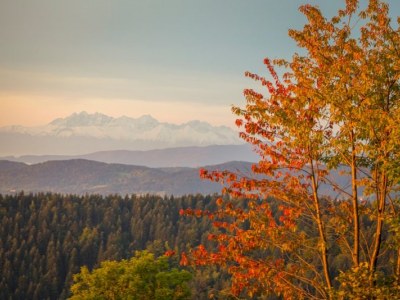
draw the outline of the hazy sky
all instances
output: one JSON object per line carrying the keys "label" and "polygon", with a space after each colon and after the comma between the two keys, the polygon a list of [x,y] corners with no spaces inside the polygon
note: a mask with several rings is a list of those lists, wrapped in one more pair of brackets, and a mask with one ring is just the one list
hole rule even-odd
{"label": "hazy sky", "polygon": [[[230,111],[230,105],[244,105],[243,89],[252,85],[251,81],[243,76],[244,71],[263,72],[263,57],[288,57],[296,51],[295,44],[287,35],[288,28],[301,28],[306,19],[297,10],[299,5],[306,2],[320,5],[324,13],[331,16],[344,1],[338,0],[279,0],[53,0],[0,0],[0,125],[43,125],[58,117],[63,117],[75,112],[83,111],[104,113],[115,117],[123,115],[134,117],[149,113],[161,121],[180,123],[193,119],[208,121],[213,124],[232,125],[234,118]],[[400,0],[391,0],[390,5],[392,14],[400,15]]]}

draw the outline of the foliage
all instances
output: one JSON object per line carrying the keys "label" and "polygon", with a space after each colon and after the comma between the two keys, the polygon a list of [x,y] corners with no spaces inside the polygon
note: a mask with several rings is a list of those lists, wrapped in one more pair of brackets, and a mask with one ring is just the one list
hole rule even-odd
{"label": "foliage", "polygon": [[[215,196],[188,195],[183,197],[162,197],[150,195],[122,197],[117,195],[102,196],[98,195],[77,196],[46,193],[30,194],[19,193],[15,195],[0,195],[0,299],[66,299],[70,294],[73,274],[78,273],[83,265],[90,270],[99,267],[102,261],[128,259],[135,251],[147,249],[158,257],[164,253],[166,244],[179,255],[178,249],[184,250],[199,243],[208,243],[207,236],[211,226],[209,220],[197,219],[183,219],[179,217],[179,210],[195,206],[200,209],[215,210]],[[209,291],[229,287],[229,279],[218,270],[210,271],[193,271],[193,280],[189,283],[194,299],[208,299]],[[171,267],[178,267],[178,259],[171,261]]]}
{"label": "foliage", "polygon": [[[400,287],[396,279],[397,278],[386,278],[383,274],[375,273],[374,276],[375,285],[373,286],[369,285],[370,277],[369,267],[367,263],[360,263],[358,267],[354,267],[345,273],[343,272],[338,276],[338,280],[340,283],[340,287],[335,296],[341,299],[345,298],[348,299],[397,299],[400,294]],[[386,281],[390,280],[390,282]]]}
{"label": "foliage", "polygon": [[[400,272],[400,257],[398,232],[399,207],[395,200],[399,196],[400,134],[400,44],[399,17],[396,29],[392,28],[393,23],[388,16],[389,7],[379,0],[370,0],[365,8],[361,9],[357,0],[346,0],[345,7],[330,19],[324,17],[318,7],[306,4],[299,8],[309,21],[302,30],[290,30],[289,34],[306,53],[294,54],[291,60],[277,59],[264,61],[271,79],[247,72],[247,76],[260,83],[265,91],[261,93],[250,89],[244,91],[247,102],[245,108],[234,107],[232,111],[240,117],[235,123],[244,130],[240,136],[253,146],[260,156],[260,162],[253,166],[254,177],[223,171],[201,171],[201,176],[227,185],[223,190],[228,196],[217,201],[219,209],[214,212],[187,210],[185,214],[209,217],[219,232],[208,237],[218,243],[217,252],[202,245],[181,257],[184,264],[206,265],[210,264],[224,266],[232,276],[232,293],[243,296],[276,295],[289,299],[325,299],[343,295],[343,291],[356,295],[362,290],[372,299],[384,288],[389,294],[397,289]],[[348,282],[363,277],[362,287]],[[337,193],[336,199],[329,197],[328,191]],[[240,208],[237,204],[245,201],[249,204]]]}
{"label": "foliage", "polygon": [[100,267],[90,272],[87,267],[82,267],[80,273],[74,275],[74,283],[71,288],[73,296],[69,299],[127,299],[166,299],[190,299],[190,290],[187,283],[191,278],[191,274],[187,271],[170,268],[167,256],[162,256],[155,259],[154,255],[146,251],[138,252],[130,260],[114,261],[106,261],[102,262]]}

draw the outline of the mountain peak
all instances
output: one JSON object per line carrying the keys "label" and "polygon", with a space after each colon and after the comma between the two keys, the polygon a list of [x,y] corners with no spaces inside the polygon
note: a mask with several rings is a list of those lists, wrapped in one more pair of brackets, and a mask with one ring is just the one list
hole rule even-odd
{"label": "mountain peak", "polygon": [[87,113],[86,111],[83,111],[79,113],[74,113],[67,117],[63,118],[58,118],[52,121],[50,125],[70,127],[101,126],[108,123],[113,120],[113,118],[103,114],[97,112],[92,114]]}
{"label": "mountain peak", "polygon": [[155,125],[159,124],[158,120],[157,120],[150,115],[149,114],[143,115],[135,120],[142,125]]}

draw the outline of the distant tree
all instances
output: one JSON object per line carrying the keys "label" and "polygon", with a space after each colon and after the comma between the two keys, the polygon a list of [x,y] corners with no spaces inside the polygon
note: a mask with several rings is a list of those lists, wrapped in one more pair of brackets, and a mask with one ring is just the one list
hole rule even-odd
{"label": "distant tree", "polygon": [[128,260],[114,261],[106,261],[102,262],[100,267],[90,272],[87,267],[82,267],[80,273],[74,275],[74,283],[71,288],[72,296],[70,299],[74,300],[83,299],[128,299],[137,300],[157,299],[170,300],[190,299],[190,290],[187,284],[191,278],[191,274],[184,270],[180,270],[170,267],[166,256],[155,258],[154,255],[146,251],[138,251],[135,256]]}
{"label": "distant tree", "polygon": [[[219,231],[208,237],[219,244],[216,252],[200,246],[181,258],[183,264],[193,263],[199,265],[215,264],[225,267],[232,276],[232,292],[237,295],[276,294],[288,299],[325,299],[329,298],[388,299],[400,299],[399,207],[398,203],[400,179],[400,18],[395,30],[388,14],[388,5],[378,0],[370,0],[362,10],[358,0],[346,0],[344,9],[339,10],[337,15],[330,19],[324,17],[318,7],[305,4],[299,8],[309,21],[302,30],[290,30],[289,34],[305,54],[294,54],[291,60],[277,59],[264,61],[270,76],[266,78],[249,72],[245,75],[262,84],[263,94],[250,89],[244,91],[247,102],[246,107],[232,109],[241,118],[235,123],[244,130],[240,137],[254,146],[261,160],[253,168],[255,177],[247,177],[231,172],[202,172],[200,176],[226,184],[224,192],[233,198],[219,200],[220,209],[214,212],[188,209],[185,214],[208,216]],[[250,199],[246,208],[236,206],[242,199]],[[323,191],[329,190],[338,196],[333,198]]]}

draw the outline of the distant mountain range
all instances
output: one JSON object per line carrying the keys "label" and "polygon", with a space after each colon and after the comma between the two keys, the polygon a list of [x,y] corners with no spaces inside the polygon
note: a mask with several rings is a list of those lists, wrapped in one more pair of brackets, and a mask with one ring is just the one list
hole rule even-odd
{"label": "distant mountain range", "polygon": [[[81,159],[53,161],[30,165],[22,163],[0,160],[0,194],[6,194],[15,193],[20,191],[29,192],[50,192],[84,194],[88,193],[109,194],[143,194],[148,193],[152,194],[171,195],[195,194],[199,193],[206,194],[219,193],[223,187],[219,184],[199,179],[199,168],[155,168],[118,164],[110,164]],[[245,162],[230,162],[225,164],[205,167],[210,170],[222,170],[239,171],[243,174],[250,174],[251,163]]]}
{"label": "distant mountain range", "polygon": [[154,150],[142,151],[119,150],[109,151],[104,151],[81,155],[70,156],[62,155],[28,155],[17,157],[12,156],[0,157],[0,159],[30,164],[34,164],[48,161],[78,159],[84,159],[107,163],[113,163],[144,166],[151,167],[197,167],[207,165],[212,165],[219,164],[230,161],[245,161],[254,162],[258,161],[259,157],[252,149],[250,145],[217,145],[219,146],[189,147],[171,148]]}
{"label": "distant mountain range", "polygon": [[58,118],[46,125],[37,127],[8,126],[0,128],[0,155],[13,155],[0,158],[0,193],[14,193],[19,191],[32,192],[53,192],[83,194],[88,193],[111,194],[115,193],[122,194],[170,194],[177,195],[202,193],[208,194],[221,192],[221,185],[212,182],[201,180],[199,176],[199,166],[206,166],[210,169],[230,170],[244,172],[250,172],[252,162],[257,161],[258,157],[252,150],[251,146],[243,144],[236,131],[224,126],[215,126],[199,121],[192,121],[179,125],[159,122],[149,115],[134,119],[126,117],[114,118],[100,113],[90,114],[83,112],[73,114],[65,118]]}
{"label": "distant mountain range", "polygon": [[65,118],[58,118],[46,125],[37,127],[8,126],[0,128],[0,155],[24,155],[28,154],[41,155],[47,154],[58,155],[77,155],[99,151],[123,150],[143,150],[193,146],[222,145],[236,145],[243,144],[236,131],[226,126],[213,126],[205,122],[197,121],[192,121],[179,125],[161,122],[148,115],[137,118],[122,117],[114,118],[100,113],[90,114],[82,112],[73,114]]}

